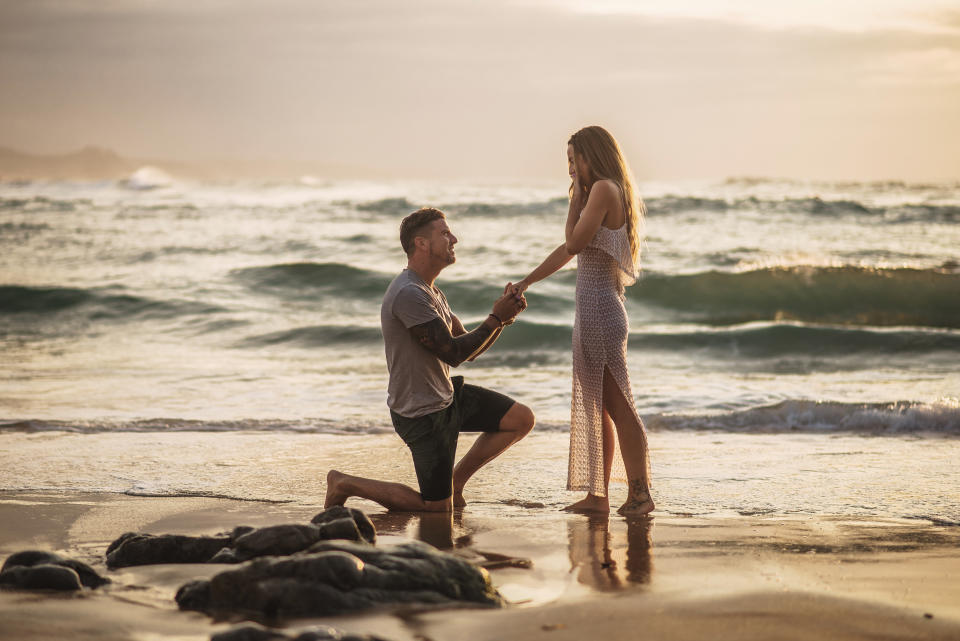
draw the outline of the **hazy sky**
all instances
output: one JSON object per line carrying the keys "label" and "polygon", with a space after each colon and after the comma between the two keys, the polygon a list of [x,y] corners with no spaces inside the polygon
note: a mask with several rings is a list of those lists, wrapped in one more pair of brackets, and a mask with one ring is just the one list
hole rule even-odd
{"label": "hazy sky", "polygon": [[565,142],[570,133],[586,124],[603,124],[622,142],[639,180],[747,175],[842,179],[960,180],[960,10],[955,0],[753,0],[553,1],[357,0],[0,0],[0,145],[38,152],[63,152],[93,143],[132,156],[193,160],[205,158],[292,159],[377,168],[390,174],[420,177],[536,179],[565,176]]}

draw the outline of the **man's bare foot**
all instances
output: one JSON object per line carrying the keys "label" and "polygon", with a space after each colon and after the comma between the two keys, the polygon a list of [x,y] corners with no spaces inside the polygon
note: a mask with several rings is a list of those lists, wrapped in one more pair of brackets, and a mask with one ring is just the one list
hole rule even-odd
{"label": "man's bare foot", "polygon": [[453,500],[453,506],[456,508],[461,508],[466,506],[467,504],[463,495],[462,489],[460,490],[455,489],[452,496]]}
{"label": "man's bare foot", "polygon": [[607,497],[600,497],[589,493],[585,498],[563,508],[564,511],[580,513],[609,513],[609,501]]}
{"label": "man's bare foot", "polygon": [[326,479],[327,483],[324,505],[324,510],[334,506],[344,504],[349,495],[340,486],[347,475],[335,470],[330,470],[327,475]]}

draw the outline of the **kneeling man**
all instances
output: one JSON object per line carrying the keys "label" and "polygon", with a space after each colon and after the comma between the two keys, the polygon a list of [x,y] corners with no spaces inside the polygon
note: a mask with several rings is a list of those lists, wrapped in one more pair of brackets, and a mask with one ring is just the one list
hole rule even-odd
{"label": "kneeling man", "polygon": [[[531,409],[498,392],[464,383],[462,376],[449,377],[449,369],[478,356],[496,340],[505,325],[510,324],[527,305],[523,296],[515,296],[508,284],[503,296],[494,302],[490,316],[469,333],[450,309],[445,296],[433,283],[443,268],[455,262],[454,246],[457,241],[440,210],[425,207],[405,217],[400,226],[400,242],[408,257],[408,266],[390,284],[382,302],[381,323],[389,374],[388,403],[394,427],[411,451],[421,492],[400,483],[368,479],[331,470],[327,476],[325,508],[342,504],[351,496],[369,499],[395,511],[448,511],[464,505],[463,487],[474,473],[528,433],[536,421]],[[483,432],[456,466],[454,463],[459,432]]]}

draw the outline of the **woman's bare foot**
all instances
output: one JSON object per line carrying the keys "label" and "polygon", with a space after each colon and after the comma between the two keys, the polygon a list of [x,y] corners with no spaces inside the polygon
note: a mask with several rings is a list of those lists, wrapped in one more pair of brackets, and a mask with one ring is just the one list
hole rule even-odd
{"label": "woman's bare foot", "polygon": [[452,495],[453,501],[453,505],[455,508],[459,508],[466,507],[467,503],[464,498],[462,488],[458,490],[455,487]]}
{"label": "woman's bare foot", "polygon": [[655,509],[655,503],[649,498],[643,501],[631,499],[624,503],[617,511],[618,514],[625,516],[640,516],[647,515]]}
{"label": "woman's bare foot", "polygon": [[630,492],[627,501],[617,510],[618,514],[625,516],[640,516],[648,514],[655,509],[655,505],[649,492],[649,490],[641,480],[635,480],[630,483]]}
{"label": "woman's bare foot", "polygon": [[327,484],[324,505],[324,510],[336,505],[343,505],[349,496],[341,486],[347,475],[335,470],[330,470],[327,475],[326,480]]}
{"label": "woman's bare foot", "polygon": [[608,497],[601,497],[589,493],[585,498],[563,508],[564,511],[580,513],[609,513],[609,501]]}

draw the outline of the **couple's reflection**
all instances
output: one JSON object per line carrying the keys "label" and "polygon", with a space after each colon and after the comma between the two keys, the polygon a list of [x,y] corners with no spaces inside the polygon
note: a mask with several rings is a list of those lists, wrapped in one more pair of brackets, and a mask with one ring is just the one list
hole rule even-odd
{"label": "couple's reflection", "polygon": [[626,520],[625,529],[621,520],[615,521],[615,529],[611,532],[609,516],[591,516],[586,519],[578,518],[569,520],[567,524],[571,572],[576,572],[578,581],[599,591],[610,591],[622,589],[631,584],[645,584],[650,582],[652,568],[652,542],[651,537],[652,519],[645,517]]}
{"label": "couple's reflection", "polygon": [[[652,553],[651,532],[653,520],[648,517],[623,520],[615,519],[612,526],[608,516],[592,516],[587,518],[576,517],[566,520],[568,547],[571,569],[576,575],[579,582],[599,591],[611,591],[649,583],[652,570]],[[502,567],[529,567],[529,561],[496,553],[476,550],[470,526],[464,525],[462,511],[458,510],[452,513],[387,512],[370,516],[379,534],[416,539],[428,543],[441,550],[451,551],[491,569]]]}

